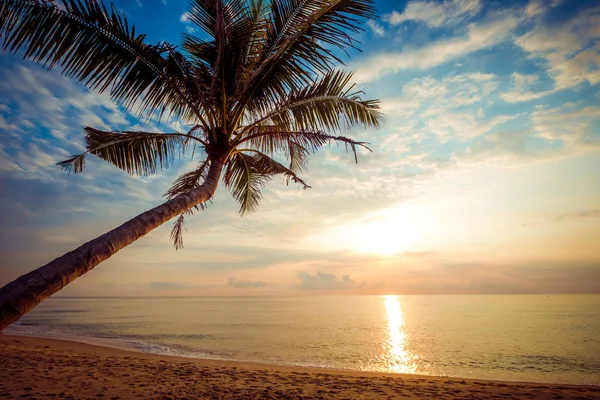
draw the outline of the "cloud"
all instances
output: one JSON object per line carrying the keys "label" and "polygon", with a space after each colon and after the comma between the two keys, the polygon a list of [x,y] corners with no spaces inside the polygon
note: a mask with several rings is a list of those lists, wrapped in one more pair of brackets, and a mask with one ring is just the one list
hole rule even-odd
{"label": "cloud", "polygon": [[600,44],[595,44],[600,36],[600,8],[587,8],[569,20],[553,25],[541,25],[517,38],[514,42],[528,53],[532,59],[540,60],[549,75],[554,81],[556,90],[574,87],[584,82],[594,85],[600,83]]}
{"label": "cloud", "polygon": [[149,283],[149,288],[156,290],[178,290],[193,289],[197,289],[214,288],[216,285],[205,285],[193,284],[185,282],[173,281],[154,281]]}
{"label": "cloud", "polygon": [[384,27],[375,21],[374,20],[370,20],[367,22],[367,26],[373,31],[375,35],[381,37],[385,36],[385,31]]}
{"label": "cloud", "polygon": [[594,134],[593,127],[595,122],[600,121],[600,108],[596,107],[587,107],[580,109],[570,109],[569,105],[545,110],[538,110],[532,113],[531,118],[537,136],[550,141],[561,141],[564,147],[573,149],[585,147],[596,149],[600,146],[600,137]]}
{"label": "cloud", "polygon": [[568,213],[559,215],[555,218],[557,221],[577,219],[592,218],[599,218],[600,216],[600,209],[591,209],[587,210]]}
{"label": "cloud", "polygon": [[527,5],[525,8],[525,14],[529,17],[534,17],[542,14],[546,11],[546,7],[545,3],[540,0],[531,0]]}
{"label": "cloud", "polygon": [[[15,163],[10,160],[9,157],[4,150],[0,147],[0,172],[10,172],[23,171],[23,169]],[[0,118],[0,129],[3,129],[1,124],[2,120]]]}
{"label": "cloud", "polygon": [[389,52],[370,56],[352,64],[351,68],[355,70],[354,79],[360,83],[376,80],[384,76],[404,70],[423,70],[435,67],[483,49],[487,49],[505,40],[517,25],[518,19],[509,15],[496,20],[468,25],[466,36],[461,38],[456,37],[437,41],[418,49],[408,49],[402,52]]}
{"label": "cloud", "polygon": [[440,79],[436,79],[429,76],[412,79],[403,86],[402,92],[412,100],[425,101],[433,103],[437,102],[447,106],[456,107],[474,104],[480,102],[497,88],[498,83],[495,75],[479,73],[468,73],[466,74],[448,75]]}
{"label": "cloud", "polygon": [[514,72],[511,77],[513,84],[513,88],[509,91],[501,94],[501,98],[508,103],[513,103],[529,101],[541,98],[555,92],[555,90],[532,91],[531,87],[539,84],[539,76],[536,74],[522,74]]}
{"label": "cloud", "polygon": [[185,12],[181,14],[180,19],[179,17],[180,22],[185,23],[189,23],[191,21],[190,16],[191,18],[191,14],[189,12]]}
{"label": "cloud", "polygon": [[521,223],[521,226],[529,226],[536,225],[541,223],[556,222],[575,221],[585,219],[589,219],[600,218],[600,208],[585,209],[587,210],[575,211],[566,213],[550,215],[539,215],[534,217],[529,221]]}
{"label": "cloud", "polygon": [[267,286],[268,284],[264,282],[260,281],[253,281],[239,280],[233,277],[229,277],[227,282],[227,286],[238,288],[257,288]]}
{"label": "cloud", "polygon": [[548,109],[540,108],[525,116],[529,121],[526,129],[505,129],[486,135],[466,148],[455,152],[454,156],[462,162],[486,163],[491,164],[499,162],[514,167],[520,164],[539,162],[596,151],[600,149],[600,137],[593,131],[594,124],[600,121],[600,108],[594,107],[575,108],[571,103],[566,105]]}
{"label": "cloud", "polygon": [[181,282],[150,282],[149,284],[152,289],[162,290],[169,289],[183,289],[188,288],[191,286],[189,284]]}
{"label": "cloud", "polygon": [[440,263],[433,268],[424,268],[418,271],[414,268],[404,273],[403,283],[400,279],[394,280],[401,283],[395,285],[395,291],[406,294],[421,293],[472,294],[490,293],[507,294],[529,293],[533,294],[562,293],[600,293],[600,266],[599,262],[581,261],[566,262],[561,260],[523,260],[519,263],[485,262]]}
{"label": "cloud", "polygon": [[389,15],[386,16],[386,20],[392,25],[398,25],[406,21],[414,20],[422,22],[431,27],[438,28],[447,25],[459,23],[478,14],[482,7],[481,0],[447,0],[442,2],[434,1],[409,1],[402,13],[394,11]]}
{"label": "cloud", "polygon": [[300,288],[304,290],[326,291],[335,290],[344,290],[360,288],[365,286],[365,283],[357,284],[357,282],[351,279],[349,275],[344,275],[340,278],[338,278],[333,274],[325,273],[320,271],[313,275],[303,271],[298,273],[298,277],[301,281],[301,285]]}
{"label": "cloud", "polygon": [[482,107],[487,107],[486,103],[493,92],[497,89],[499,82],[495,75],[474,72],[463,74],[450,74],[440,79],[436,79],[430,76],[410,80],[402,87],[402,96],[383,100],[383,110],[388,117],[401,116],[403,125],[408,125],[412,131],[421,131],[421,138],[426,133],[435,135],[443,142],[453,139],[467,140],[478,137],[499,125],[511,120],[514,116],[504,115],[495,115],[491,117],[487,117],[480,112]]}
{"label": "cloud", "polygon": [[197,28],[195,26],[189,25],[192,21],[191,20],[191,15],[189,12],[186,12],[182,13],[179,19],[182,23],[186,24],[185,28],[186,32],[190,34],[195,34],[193,33],[197,32]]}

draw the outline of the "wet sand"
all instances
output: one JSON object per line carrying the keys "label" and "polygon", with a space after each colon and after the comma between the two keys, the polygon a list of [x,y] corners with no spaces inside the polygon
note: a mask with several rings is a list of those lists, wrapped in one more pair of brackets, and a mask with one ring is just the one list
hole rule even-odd
{"label": "wet sand", "polygon": [[586,386],[519,383],[393,374],[344,371],[264,365],[259,364],[191,359],[156,355],[127,350],[127,345],[112,348],[77,342],[53,339],[0,335],[0,398],[42,399],[51,397],[73,399],[276,399],[440,399],[570,399],[585,400],[600,399],[600,386]]}

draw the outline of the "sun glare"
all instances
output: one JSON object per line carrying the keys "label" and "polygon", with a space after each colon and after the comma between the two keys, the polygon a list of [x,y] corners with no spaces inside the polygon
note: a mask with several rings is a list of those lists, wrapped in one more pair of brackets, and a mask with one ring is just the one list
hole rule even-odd
{"label": "sun glare", "polygon": [[381,255],[390,255],[402,252],[408,250],[412,242],[412,238],[410,230],[397,225],[391,219],[380,219],[359,227],[358,235],[361,239],[358,247],[361,252],[368,253],[377,253]]}
{"label": "sun glare", "polygon": [[423,221],[419,221],[419,213],[413,209],[390,209],[379,213],[368,216],[360,223],[350,226],[344,227],[345,236],[349,237],[349,242],[353,243],[353,248],[363,253],[375,253],[384,256],[388,256],[410,250],[423,231]]}
{"label": "sun glare", "polygon": [[342,249],[367,254],[377,254],[384,257],[407,251],[414,251],[419,249],[421,245],[420,241],[425,233],[434,229],[430,219],[423,206],[405,206],[392,208],[367,214],[353,223],[336,226],[308,237],[305,241],[305,245],[313,248]]}

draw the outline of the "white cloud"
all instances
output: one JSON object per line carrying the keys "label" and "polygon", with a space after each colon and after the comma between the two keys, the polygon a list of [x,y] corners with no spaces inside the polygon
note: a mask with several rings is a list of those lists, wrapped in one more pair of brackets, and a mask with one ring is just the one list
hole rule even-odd
{"label": "white cloud", "polygon": [[559,90],[574,87],[584,82],[594,85],[600,82],[600,46],[596,43],[600,36],[600,8],[589,8],[584,10],[567,22],[559,26],[551,26],[543,25],[517,38],[515,42],[533,58],[541,60],[546,67],[548,75],[555,80],[555,90]]}
{"label": "white cloud", "polygon": [[440,108],[438,109],[432,109],[423,115],[427,119],[425,123],[428,131],[439,137],[442,142],[452,139],[467,140],[479,137],[490,131],[497,126],[502,124],[514,118],[514,116],[500,115],[487,119],[481,118],[476,116],[471,112],[464,112]]}
{"label": "white cloud", "polygon": [[551,141],[560,141],[566,148],[575,149],[580,149],[585,148],[592,149],[596,149],[600,147],[600,138],[592,135],[592,123],[600,121],[600,108],[594,107],[588,107],[581,109],[570,110],[568,107],[564,106],[546,110],[539,110],[532,113],[531,119],[536,133],[538,137]]}
{"label": "white cloud", "polygon": [[375,35],[382,37],[385,36],[385,31],[384,27],[375,21],[370,19],[367,23],[368,27],[375,33]]}
{"label": "white cloud", "polygon": [[532,91],[531,87],[539,84],[539,76],[535,74],[522,74],[514,72],[511,77],[513,84],[512,90],[501,94],[501,98],[505,101],[511,103],[523,102],[538,99],[554,92],[556,90]]}
{"label": "white cloud", "polygon": [[366,283],[357,284],[357,282],[351,279],[349,275],[344,275],[340,278],[338,278],[333,274],[325,273],[320,271],[313,275],[303,271],[298,273],[298,277],[301,281],[301,289],[306,290],[324,291],[356,289],[358,287],[364,287]]}
{"label": "white cloud", "polygon": [[190,18],[191,14],[189,12],[185,12],[179,17],[180,22],[186,23],[190,22]]}
{"label": "white cloud", "polygon": [[533,17],[544,13],[546,9],[545,10],[545,5],[543,1],[539,0],[531,0],[528,4],[525,9],[525,14],[529,17]]}
{"label": "white cloud", "polygon": [[478,14],[482,7],[481,0],[447,0],[442,2],[434,1],[413,1],[409,2],[402,13],[394,11],[386,18],[391,25],[397,25],[409,20],[421,21],[431,27],[440,27],[446,25],[459,23]]}
{"label": "white cloud", "polygon": [[469,25],[466,37],[441,40],[430,44],[420,49],[386,53],[375,55],[359,61],[350,66],[356,71],[353,79],[359,82],[367,82],[376,80],[385,75],[396,73],[402,70],[419,69],[428,69],[462,57],[479,50],[489,48],[505,40],[517,25],[518,20],[512,16],[505,16],[499,19],[486,23],[479,23]]}
{"label": "white cloud", "polygon": [[[496,75],[475,72],[462,74],[450,75],[437,80],[430,76],[412,79],[403,86],[402,97],[383,99],[384,111],[388,118],[397,118],[403,128],[386,139],[386,150],[400,154],[414,148],[421,141],[428,138],[444,144],[450,140],[466,142],[480,137],[513,119],[515,115],[504,115],[500,114],[489,116],[484,112],[498,87],[499,81]],[[408,152],[408,154],[402,154],[400,164],[394,162],[393,165],[417,168],[422,174],[435,172],[447,167],[451,160],[446,156],[436,156],[434,151],[430,154]]]}
{"label": "white cloud", "polygon": [[600,45],[597,45],[589,50],[582,51],[572,58],[561,59],[561,56],[549,56],[548,58],[552,66],[549,73],[554,77],[558,89],[573,87],[587,81],[591,85],[597,85],[600,81]]}
{"label": "white cloud", "polygon": [[412,102],[416,100],[419,102],[440,103],[445,107],[455,107],[473,104],[480,102],[497,88],[498,83],[495,75],[491,74],[475,73],[467,73],[465,74],[449,75],[439,80],[431,77],[415,78],[404,85],[403,90],[404,95]]}
{"label": "white cloud", "polygon": [[539,108],[528,116],[531,124],[520,130],[502,130],[486,135],[479,141],[463,150],[457,152],[456,156],[462,163],[467,162],[479,164],[492,165],[496,164],[509,165],[513,168],[519,165],[544,162],[560,158],[571,157],[590,152],[600,150],[600,139],[593,131],[593,124],[600,122],[600,108],[594,107],[579,108],[576,104],[569,104],[550,109]]}
{"label": "white cloud", "polygon": [[[9,156],[6,153],[3,148],[0,147],[0,172],[9,172],[22,171],[22,168],[20,167],[15,163],[11,161]],[[1,125],[0,124],[0,129],[2,129]],[[1,122],[1,117],[0,120]]]}
{"label": "white cloud", "polygon": [[14,131],[18,130],[18,129],[17,125],[7,122],[1,115],[0,117],[0,130],[8,132],[11,131],[15,132]]}

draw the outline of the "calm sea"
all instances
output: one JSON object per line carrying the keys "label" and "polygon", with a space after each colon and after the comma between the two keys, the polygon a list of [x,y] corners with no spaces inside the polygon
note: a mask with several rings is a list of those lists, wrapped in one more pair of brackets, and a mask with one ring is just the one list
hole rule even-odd
{"label": "calm sea", "polygon": [[475,295],[469,296],[328,296],[267,298],[263,297],[209,298],[51,298],[6,331],[47,335],[73,335],[119,339],[132,342],[142,351],[180,356],[369,371],[378,371],[503,380],[600,385],[600,295]]}

